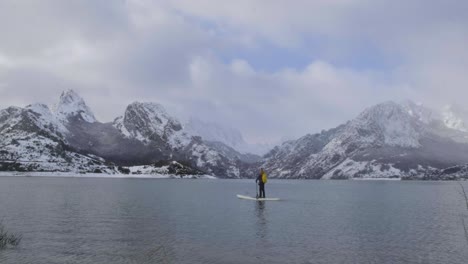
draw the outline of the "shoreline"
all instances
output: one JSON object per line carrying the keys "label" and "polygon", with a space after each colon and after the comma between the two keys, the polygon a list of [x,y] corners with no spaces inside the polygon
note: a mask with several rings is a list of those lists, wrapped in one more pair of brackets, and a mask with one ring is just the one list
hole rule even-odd
{"label": "shoreline", "polygon": [[217,177],[209,175],[185,175],[181,177],[180,175],[168,174],[116,174],[94,173],[88,173],[64,172],[0,172],[0,177],[51,177],[74,178],[111,178],[122,179],[126,178],[147,179],[218,179]]}
{"label": "shoreline", "polygon": [[400,178],[352,178],[347,180],[360,181],[402,181],[402,179]]}
{"label": "shoreline", "polygon": [[[121,179],[201,179],[232,180],[252,180],[249,178],[241,178],[237,179],[227,178],[221,178],[209,175],[184,175],[184,176],[172,174],[118,174],[94,173],[60,172],[29,172],[7,171],[0,171],[0,177],[42,177],[59,178],[57,177],[66,178],[98,178]],[[442,181],[446,182],[459,181],[468,181],[468,180],[462,178],[455,180],[434,180],[414,179],[408,180],[400,178],[361,178],[339,179],[334,180],[332,179],[282,179],[272,178],[271,180],[277,181],[286,180],[307,180],[315,181],[313,180],[332,181],[392,181],[390,182],[399,181],[401,182],[406,181],[432,181],[437,182]]]}

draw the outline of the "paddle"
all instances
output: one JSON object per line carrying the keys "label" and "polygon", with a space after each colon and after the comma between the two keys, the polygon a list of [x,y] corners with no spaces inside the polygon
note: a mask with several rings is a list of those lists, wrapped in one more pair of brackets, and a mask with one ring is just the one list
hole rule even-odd
{"label": "paddle", "polygon": [[256,188],[256,197],[258,200],[259,196],[258,191],[257,182],[255,182]]}

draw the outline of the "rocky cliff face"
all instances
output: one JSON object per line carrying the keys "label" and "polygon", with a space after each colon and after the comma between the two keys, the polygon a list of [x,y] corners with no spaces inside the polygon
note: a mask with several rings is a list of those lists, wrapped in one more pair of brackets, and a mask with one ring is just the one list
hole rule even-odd
{"label": "rocky cliff face", "polygon": [[71,90],[67,90],[62,93],[60,97],[59,101],[52,109],[58,119],[64,123],[66,123],[71,118],[79,119],[89,123],[93,123],[97,121],[91,109],[87,106],[85,102],[75,91]]}
{"label": "rocky cliff face", "polygon": [[[255,171],[260,167],[264,167],[272,177],[283,178],[342,179],[369,177],[387,177],[410,178],[420,175],[432,175],[434,171],[460,164],[468,163],[468,146],[459,138],[466,138],[468,134],[443,126],[443,122],[427,108],[406,102],[402,104],[387,102],[367,109],[356,118],[334,129],[313,135],[308,135],[294,141],[285,142],[268,153],[260,163],[256,164]],[[252,171],[246,171],[250,176]]]}
{"label": "rocky cliff face", "polygon": [[91,155],[85,155],[78,153],[67,143],[66,136],[69,132],[63,123],[51,112],[47,106],[40,104],[30,105],[25,108],[11,107],[0,111],[0,170],[7,170],[32,171],[81,171],[92,172],[97,169],[106,169],[104,165],[104,160],[98,157]]}
{"label": "rocky cliff face", "polygon": [[236,152],[237,155],[233,155],[227,150],[227,146],[219,147],[214,146],[200,137],[190,134],[175,117],[169,115],[162,105],[154,103],[143,103],[135,102],[128,106],[123,116],[116,118],[113,125],[126,138],[138,141],[152,149],[158,149],[163,155],[165,159],[173,159],[186,161],[209,174],[218,175],[222,177],[237,178],[241,176],[238,169],[239,158],[240,154]]}
{"label": "rocky cliff face", "polygon": [[461,110],[440,113],[411,102],[398,103],[388,102],[368,108],[354,119],[335,128],[316,134],[310,134],[295,140],[288,141],[272,149],[263,158],[250,154],[242,154],[233,148],[219,141],[210,141],[194,134],[166,111],[161,104],[135,102],[129,105],[123,114],[111,123],[100,123],[81,97],[73,91],[65,91],[60,97],[59,102],[52,112],[47,105],[35,104],[23,108],[11,107],[0,111],[0,170],[63,171],[92,172],[97,171],[115,173],[112,164],[119,166],[138,166],[179,161],[191,170],[224,178],[254,177],[262,166],[272,178],[342,179],[375,177],[380,178],[394,177],[408,179],[447,179],[464,177],[468,160],[468,133],[465,129]]}
{"label": "rocky cliff face", "polygon": [[30,105],[25,108],[11,107],[0,111],[0,131],[2,132],[0,158],[6,165],[1,168],[10,170],[15,168],[33,170],[69,171],[92,172],[96,170],[105,171],[106,165],[131,166],[160,163],[162,161],[178,160],[192,166],[194,171],[198,170],[204,173],[223,177],[236,178],[240,177],[238,166],[241,154],[221,143],[217,144],[211,144],[196,136],[190,135],[176,118],[167,113],[162,105],[155,103],[145,103],[135,102],[129,105],[123,115],[115,119],[114,123],[102,123],[96,120],[93,113],[82,98],[74,91],[70,90],[62,93],[58,103],[52,111],[45,105],[41,104]]}

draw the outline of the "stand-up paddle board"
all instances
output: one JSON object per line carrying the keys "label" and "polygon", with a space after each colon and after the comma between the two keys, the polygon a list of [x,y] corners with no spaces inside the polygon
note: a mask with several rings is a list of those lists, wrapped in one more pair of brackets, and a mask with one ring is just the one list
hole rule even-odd
{"label": "stand-up paddle board", "polygon": [[257,198],[248,196],[240,195],[239,194],[236,196],[240,199],[252,200],[261,201],[278,201],[281,199],[277,198]]}

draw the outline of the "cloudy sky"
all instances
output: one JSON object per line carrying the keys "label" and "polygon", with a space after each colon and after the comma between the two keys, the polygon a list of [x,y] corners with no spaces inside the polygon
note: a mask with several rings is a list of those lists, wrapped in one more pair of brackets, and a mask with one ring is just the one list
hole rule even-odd
{"label": "cloudy sky", "polygon": [[153,101],[161,103],[172,113],[183,119],[193,116],[239,129],[251,143],[272,142],[286,138],[293,138],[335,126],[355,116],[366,107],[383,101],[410,99],[435,107],[450,103],[465,104],[468,96],[468,1],[436,0],[293,0],[241,0],[231,1],[209,0],[114,0],[1,0],[0,5],[0,109],[12,105],[23,106],[33,102],[53,104],[64,89],[74,89],[85,99],[100,121],[107,122],[122,114],[127,104],[136,101]]}

